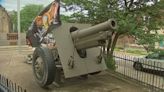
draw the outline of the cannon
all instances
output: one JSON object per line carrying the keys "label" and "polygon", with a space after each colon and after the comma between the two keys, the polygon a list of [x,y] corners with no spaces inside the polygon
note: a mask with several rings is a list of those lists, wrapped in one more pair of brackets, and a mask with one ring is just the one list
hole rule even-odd
{"label": "cannon", "polygon": [[102,47],[106,44],[106,40],[110,35],[111,37],[112,31],[110,30],[115,30],[117,26],[117,24],[115,20],[114,19],[110,19],[105,22],[92,26],[88,24],[84,24],[66,23],[62,23],[62,25],[54,29],[52,29],[53,36],[55,39],[55,46],[52,48],[43,47],[41,46],[36,48],[33,54],[33,70],[35,78],[38,83],[41,87],[44,87],[49,85],[55,82],[59,84],[61,79],[61,77],[67,78],[71,78],[79,76],[85,77],[89,74],[96,74],[106,69],[107,69],[106,64],[104,58],[104,54],[101,47]]}

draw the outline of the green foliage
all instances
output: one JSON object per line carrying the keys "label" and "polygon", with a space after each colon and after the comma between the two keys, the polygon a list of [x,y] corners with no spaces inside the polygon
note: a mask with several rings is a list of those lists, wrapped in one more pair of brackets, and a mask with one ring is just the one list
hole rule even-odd
{"label": "green foliage", "polygon": [[[63,2],[67,3],[65,4],[69,6],[70,5],[75,5],[70,7],[73,7],[70,9],[73,9],[79,7],[80,7],[80,11],[79,12],[75,12],[71,17],[73,17],[77,19],[75,20],[76,22],[85,23],[90,23],[95,24],[103,22],[109,19],[110,17],[111,19],[112,14],[109,12],[113,12],[114,8],[108,8],[108,5],[113,2],[117,0],[92,0],[94,1],[90,0],[71,0],[73,1],[67,0],[63,0]],[[86,14],[82,11],[87,11],[88,13]]]}
{"label": "green foliage", "polygon": [[105,60],[106,64],[108,68],[108,69],[115,70],[116,69],[115,62],[114,58],[112,57],[106,57]]}
{"label": "green foliage", "polygon": [[162,50],[155,52],[147,55],[146,57],[151,59],[155,59],[164,60],[164,51]]}
{"label": "green foliage", "polygon": [[60,17],[62,21],[62,22],[66,22],[71,21],[69,19],[71,18],[69,16],[61,15]]}
{"label": "green foliage", "polygon": [[[159,37],[157,33],[157,30],[162,27],[163,27],[164,23],[163,18],[164,20],[164,12],[163,14],[164,8],[164,0],[160,0],[160,2],[157,2],[157,0],[154,0],[155,5],[148,6],[146,0],[63,0],[63,2],[70,8],[67,10],[72,9],[76,11],[77,7],[79,8],[79,11],[70,16],[74,19],[74,22],[86,23],[97,24],[106,21],[111,18],[113,18],[117,21],[118,25],[118,29],[116,30],[111,30],[112,32],[112,36],[108,38],[107,49],[107,56],[106,61],[108,68],[116,69],[115,68],[115,63],[112,57],[111,57],[113,53],[118,37],[122,35],[126,35],[133,36],[138,42],[138,44],[143,45],[145,49],[149,52],[149,51],[153,51],[155,46],[154,47],[155,43],[159,41]],[[86,12],[87,10],[87,13],[83,13]]]}
{"label": "green foliage", "polygon": [[[118,23],[118,29],[114,31],[113,38],[116,38],[115,40],[113,39],[112,38],[112,43],[108,45],[111,53],[113,50],[112,46],[113,47],[115,46],[114,41],[117,41],[117,39],[116,35],[114,34],[121,35],[128,35],[132,36],[137,40],[139,45],[143,45],[148,52],[153,50],[154,48],[154,44],[155,42],[159,42],[159,37],[157,33],[157,30],[162,27],[163,27],[164,23],[164,21],[161,19],[164,19],[164,0],[160,0],[160,2],[158,2],[155,0],[154,0],[155,4],[150,6],[151,5],[146,5],[147,3],[147,1],[142,0],[144,1],[136,0],[138,1],[132,0],[82,0],[84,1],[78,0],[64,0],[62,1],[66,3],[66,5],[71,7],[71,9],[75,9],[79,6],[80,10],[79,12],[75,12],[71,17],[75,19],[74,21],[76,22],[85,23],[90,23],[95,24],[103,22],[111,18],[115,18]],[[84,13],[84,11],[86,11],[89,13]]]}
{"label": "green foliage", "polygon": [[164,56],[164,50],[161,50],[159,53],[160,56]]}
{"label": "green foliage", "polygon": [[159,35],[159,41],[163,41],[164,37],[164,35]]}
{"label": "green foliage", "polygon": [[[36,17],[43,8],[43,6],[42,5],[38,5],[30,4],[31,5],[27,5],[24,7],[23,8],[20,12],[21,16],[20,14],[21,22],[21,32],[27,31],[27,30],[35,17]],[[16,26],[17,24],[17,14],[15,11],[11,17],[12,17],[12,21]]]}
{"label": "green foliage", "polygon": [[16,32],[17,30],[16,26],[17,24],[17,12],[15,11],[13,11],[13,14],[11,16],[11,20],[14,25],[15,29],[12,31]]}
{"label": "green foliage", "polygon": [[125,51],[128,53],[130,53],[138,55],[146,55],[147,54],[146,51],[141,50],[137,49],[129,49]]}
{"label": "green foliage", "polygon": [[42,5],[38,5],[30,4],[32,5],[27,5],[24,7],[23,8],[21,11],[21,30],[23,31],[27,31],[28,27],[29,27],[33,20],[39,13],[43,8],[43,6]]}

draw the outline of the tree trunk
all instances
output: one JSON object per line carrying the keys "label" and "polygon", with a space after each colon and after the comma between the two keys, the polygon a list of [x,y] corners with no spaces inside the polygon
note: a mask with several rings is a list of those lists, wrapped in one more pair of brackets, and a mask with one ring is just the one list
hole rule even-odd
{"label": "tree trunk", "polygon": [[115,36],[112,42],[111,49],[110,53],[108,55],[109,57],[113,56],[114,49],[116,45],[118,39],[120,35],[121,34],[117,32],[115,35]]}
{"label": "tree trunk", "polygon": [[112,36],[108,38],[107,51],[107,57],[109,54],[112,42],[112,39],[114,32],[112,32]]}
{"label": "tree trunk", "polygon": [[107,51],[107,57],[109,54],[112,42],[112,38],[111,36],[108,40]]}
{"label": "tree trunk", "polygon": [[121,34],[117,32],[114,37],[112,41],[112,36],[111,39],[108,39],[109,43],[108,44],[108,50],[109,48],[108,52],[109,51],[106,57],[107,67],[110,69],[115,70],[116,69],[115,65],[115,61],[113,57],[114,48],[115,48],[118,38],[120,35]]}

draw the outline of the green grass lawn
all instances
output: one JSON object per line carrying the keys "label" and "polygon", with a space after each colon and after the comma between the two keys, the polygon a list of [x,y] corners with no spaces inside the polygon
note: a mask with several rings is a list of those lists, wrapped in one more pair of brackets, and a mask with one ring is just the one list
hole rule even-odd
{"label": "green grass lawn", "polygon": [[148,54],[144,49],[134,48],[128,48],[124,49],[120,48],[115,48],[115,51],[121,51],[122,53],[122,51],[127,53],[139,55],[147,55]]}

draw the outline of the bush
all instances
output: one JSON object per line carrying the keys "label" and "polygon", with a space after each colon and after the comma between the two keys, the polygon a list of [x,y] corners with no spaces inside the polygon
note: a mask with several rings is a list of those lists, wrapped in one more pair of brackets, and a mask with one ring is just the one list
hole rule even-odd
{"label": "bush", "polygon": [[159,55],[164,56],[164,51],[162,49],[159,54]]}

